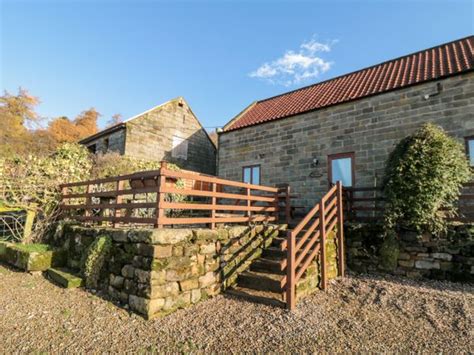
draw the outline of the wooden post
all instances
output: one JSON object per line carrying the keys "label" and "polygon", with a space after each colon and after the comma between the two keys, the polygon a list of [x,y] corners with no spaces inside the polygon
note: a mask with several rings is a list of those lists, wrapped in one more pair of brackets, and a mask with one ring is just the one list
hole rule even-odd
{"label": "wooden post", "polygon": [[162,169],[160,169],[160,173],[158,182],[157,195],[156,217],[155,228],[163,228],[163,226],[162,221],[165,216],[164,210],[162,206],[165,201],[165,195],[162,191],[165,186],[166,180],[166,176],[162,175],[161,171],[165,166],[166,168],[166,162],[162,162]]}
{"label": "wooden post", "polygon": [[325,213],[325,203],[323,199],[320,201],[319,216],[319,223],[321,243],[320,254],[321,276],[321,288],[326,291],[327,285],[327,281],[326,258],[326,236]]}
{"label": "wooden post", "polygon": [[291,215],[291,202],[290,195],[291,189],[289,184],[288,184],[285,189],[285,220],[287,225],[291,224],[290,223]]}
{"label": "wooden post", "polygon": [[339,276],[345,276],[345,271],[344,267],[345,263],[344,258],[345,258],[344,249],[344,232],[343,227],[344,229],[343,212],[343,204],[342,197],[343,197],[341,181],[337,181],[337,222],[338,254],[338,271]]}
{"label": "wooden post", "polygon": [[[119,192],[122,190],[123,190],[124,185],[124,181],[122,180],[118,180],[116,186],[116,191]],[[121,209],[119,208],[115,208],[114,211],[114,217],[117,218],[121,217]],[[123,195],[117,195],[116,198],[116,204],[119,204],[123,202]],[[116,228],[118,226],[118,222],[114,221],[113,223],[113,227]]]}
{"label": "wooden post", "polygon": [[215,196],[215,194],[217,191],[217,187],[215,182],[213,182],[211,183],[212,189],[212,194],[211,201],[212,206],[211,215],[212,222],[211,223],[211,229],[215,229],[216,225],[215,221],[216,211],[216,204],[217,200]]}
{"label": "wooden post", "polygon": [[[92,185],[88,184],[86,189],[86,193],[90,194],[91,192],[92,194]],[[89,196],[87,196],[86,199],[86,205],[90,205],[92,202],[92,198]],[[85,216],[91,216],[91,210],[88,208],[86,208],[85,211]]]}
{"label": "wooden post", "polygon": [[279,199],[280,189],[277,188],[277,192],[276,192],[274,197],[275,199],[274,204],[275,210],[274,214],[275,218],[275,223],[279,223],[280,222],[279,207]]}
{"label": "wooden post", "polygon": [[286,292],[286,301],[288,310],[293,310],[296,304],[295,279],[295,255],[296,241],[295,236],[292,231],[287,231],[287,269]]}
{"label": "wooden post", "polygon": [[23,237],[22,242],[24,243],[28,243],[32,241],[30,240],[36,214],[36,212],[37,204],[33,203],[28,206],[26,210],[25,209],[26,215],[25,222],[23,232]]}
{"label": "wooden post", "polygon": [[250,188],[246,188],[247,204],[247,211],[246,213],[248,218],[248,222],[250,225],[251,219],[251,214],[250,207],[252,206],[251,201],[249,198],[251,195],[251,190]]}

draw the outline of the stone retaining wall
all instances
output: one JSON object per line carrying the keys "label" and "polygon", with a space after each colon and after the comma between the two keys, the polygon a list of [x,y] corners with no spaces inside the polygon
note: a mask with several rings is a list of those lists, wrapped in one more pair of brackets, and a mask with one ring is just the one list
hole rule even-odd
{"label": "stone retaining wall", "polygon": [[[319,252],[313,263],[308,268],[303,276],[296,285],[296,296],[297,300],[302,298],[311,294],[320,288],[321,275],[320,252]],[[336,233],[332,231],[326,235],[326,266],[327,278],[328,280],[335,279],[338,275],[338,270],[337,247],[338,249]]]}
{"label": "stone retaining wall", "polygon": [[88,247],[96,237],[107,235],[113,239],[113,245],[101,278],[101,285],[110,297],[127,305],[134,311],[148,318],[164,315],[186,306],[193,304],[219,293],[234,283],[239,273],[247,269],[252,260],[260,256],[263,247],[268,245],[284,226],[266,225],[252,227],[238,226],[213,230],[207,229],[128,229],[96,228],[76,226],[66,226],[64,230],[65,246],[68,250],[68,267],[76,269],[81,268],[83,257]]}
{"label": "stone retaining wall", "polygon": [[359,272],[385,272],[415,278],[426,278],[467,282],[474,282],[474,225],[451,225],[445,235],[437,236],[427,233],[422,234],[411,231],[402,231],[390,238],[384,238],[382,226],[365,224],[347,224],[345,233],[347,258],[348,267],[352,270]]}

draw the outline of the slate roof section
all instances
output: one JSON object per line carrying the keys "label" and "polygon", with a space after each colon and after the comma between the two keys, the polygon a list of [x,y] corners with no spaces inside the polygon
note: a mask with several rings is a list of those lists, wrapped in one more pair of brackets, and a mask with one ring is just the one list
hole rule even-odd
{"label": "slate roof section", "polygon": [[474,35],[381,63],[364,69],[270,98],[255,102],[226,125],[224,131],[230,131],[303,113],[398,89],[467,72],[474,70]]}

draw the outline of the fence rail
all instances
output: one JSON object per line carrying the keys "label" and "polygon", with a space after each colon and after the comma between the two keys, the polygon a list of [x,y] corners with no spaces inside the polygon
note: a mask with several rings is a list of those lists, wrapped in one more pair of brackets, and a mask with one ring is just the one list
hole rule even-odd
{"label": "fence rail", "polygon": [[287,258],[281,262],[281,270],[286,270],[286,276],[282,279],[281,284],[282,289],[286,291],[286,301],[288,309],[294,309],[296,302],[296,285],[307,269],[313,263],[319,252],[321,269],[321,288],[324,290],[327,286],[326,236],[335,229],[337,230],[338,258],[338,269],[339,275],[344,275],[343,223],[343,199],[342,184],[339,182],[332,187],[293,230],[288,231],[287,240],[282,243],[282,250],[287,250]]}
{"label": "fence rail", "polygon": [[61,185],[62,193],[61,209],[72,218],[82,222],[111,223],[116,227],[122,224],[137,224],[152,225],[156,228],[172,225],[186,225],[205,224],[214,229],[218,223],[278,222],[280,218],[280,213],[284,214],[285,221],[289,221],[289,187],[272,187],[233,181],[191,171],[182,170],[176,171],[168,168],[165,161],[159,170],[141,172],[133,174],[65,184]]}
{"label": "fence rail", "polygon": [[[380,187],[343,187],[344,205],[347,219],[359,222],[373,222],[382,221],[385,208],[385,200]],[[464,185],[458,203],[458,216],[450,218],[448,220],[470,223],[474,222],[474,182],[470,182]]]}

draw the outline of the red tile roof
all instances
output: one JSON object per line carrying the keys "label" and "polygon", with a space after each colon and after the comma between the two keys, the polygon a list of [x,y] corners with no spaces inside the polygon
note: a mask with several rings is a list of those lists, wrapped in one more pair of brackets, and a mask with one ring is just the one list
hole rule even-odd
{"label": "red tile roof", "polygon": [[226,126],[224,131],[230,131],[326,107],[409,86],[474,70],[474,35],[469,37],[457,40],[395,59],[335,78],[257,102],[250,106]]}

